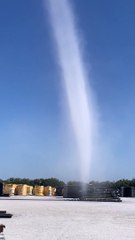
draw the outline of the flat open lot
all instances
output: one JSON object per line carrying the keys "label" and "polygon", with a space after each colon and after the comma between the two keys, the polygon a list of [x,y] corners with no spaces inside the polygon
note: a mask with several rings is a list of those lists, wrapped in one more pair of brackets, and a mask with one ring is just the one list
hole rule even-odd
{"label": "flat open lot", "polygon": [[115,240],[135,240],[135,198],[124,198],[122,203],[112,203],[90,202],[64,201],[51,201],[46,198],[34,198],[32,197],[27,200],[22,200],[18,200],[14,197],[7,200],[0,198],[0,210],[6,210],[14,215],[11,219],[0,219],[0,223],[6,224],[5,234],[6,240]]}

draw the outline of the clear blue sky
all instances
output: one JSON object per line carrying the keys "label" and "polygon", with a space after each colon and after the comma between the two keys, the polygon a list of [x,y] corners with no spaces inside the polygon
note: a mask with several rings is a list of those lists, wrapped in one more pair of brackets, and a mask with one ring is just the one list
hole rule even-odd
{"label": "clear blue sky", "polygon": [[[41,177],[56,177],[65,180],[78,178],[78,170],[73,161],[68,141],[72,139],[65,136],[67,125],[62,112],[63,104],[63,95],[57,68],[55,54],[47,13],[43,7],[42,0],[1,0],[0,3],[0,158],[1,162],[0,171],[0,178],[17,177],[28,177],[32,178]],[[104,146],[104,151],[103,158],[92,163],[92,172],[91,179],[108,179],[129,178],[135,177],[135,112],[134,108],[135,100],[135,35],[134,27],[135,21],[135,0],[117,0],[109,1],[107,0],[72,0],[78,21],[78,26],[84,40],[87,63],[90,69],[90,76],[97,101],[100,117],[102,142]]]}

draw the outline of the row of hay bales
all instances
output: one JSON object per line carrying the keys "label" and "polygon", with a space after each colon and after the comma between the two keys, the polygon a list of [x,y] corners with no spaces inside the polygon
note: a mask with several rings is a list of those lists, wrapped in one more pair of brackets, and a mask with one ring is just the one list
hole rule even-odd
{"label": "row of hay bales", "polygon": [[45,187],[43,186],[29,186],[25,184],[4,184],[3,189],[3,193],[5,194],[14,195],[29,196],[33,195],[38,196],[55,196],[56,192],[56,188],[54,188],[50,186]]}

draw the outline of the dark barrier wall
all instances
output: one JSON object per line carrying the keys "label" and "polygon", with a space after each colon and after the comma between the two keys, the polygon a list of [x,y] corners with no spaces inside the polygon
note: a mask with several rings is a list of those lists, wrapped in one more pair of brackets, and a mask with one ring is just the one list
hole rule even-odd
{"label": "dark barrier wall", "polygon": [[56,196],[62,196],[63,194],[63,187],[56,187]]}
{"label": "dark barrier wall", "polygon": [[0,182],[0,195],[4,194],[3,193],[3,183]]}
{"label": "dark barrier wall", "polygon": [[109,189],[103,188],[97,188],[87,184],[82,187],[82,185],[76,185],[78,186],[72,185],[67,185],[64,187],[63,196],[65,198],[83,198],[81,197],[90,198],[118,198],[119,194],[115,189],[107,188]]}
{"label": "dark barrier wall", "polygon": [[135,197],[135,187],[122,187],[121,190],[121,196],[124,197]]}
{"label": "dark barrier wall", "polygon": [[128,187],[124,189],[124,197],[132,197],[132,188],[130,187]]}
{"label": "dark barrier wall", "polygon": [[64,187],[63,196],[65,198],[77,198],[81,197],[81,186],[74,186],[70,185],[72,186],[69,185]]}

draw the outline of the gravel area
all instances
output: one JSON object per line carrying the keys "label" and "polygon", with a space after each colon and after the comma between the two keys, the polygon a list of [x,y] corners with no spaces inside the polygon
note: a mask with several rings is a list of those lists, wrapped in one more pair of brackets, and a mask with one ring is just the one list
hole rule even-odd
{"label": "gravel area", "polygon": [[113,239],[120,240],[135,240],[135,198],[123,198],[121,203],[90,202],[70,201],[64,201],[60,198],[30,197],[12,197],[8,199],[0,198],[0,210],[7,210],[7,212],[12,213],[13,217],[10,219],[0,219],[0,223],[6,224],[5,234],[6,240],[115,240]]}

